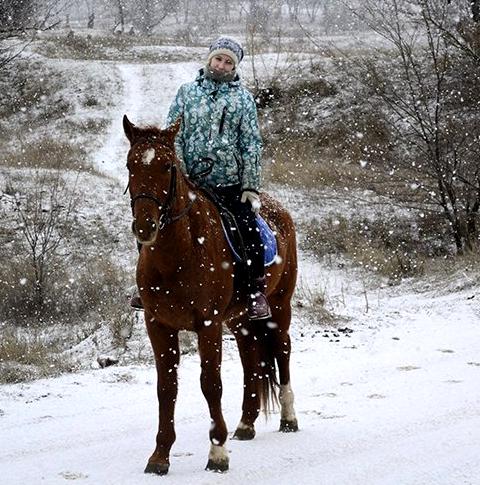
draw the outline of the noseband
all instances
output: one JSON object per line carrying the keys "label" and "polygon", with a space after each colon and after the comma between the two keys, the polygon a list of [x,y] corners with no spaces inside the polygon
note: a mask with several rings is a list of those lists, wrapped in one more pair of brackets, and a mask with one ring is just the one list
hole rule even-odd
{"label": "noseband", "polygon": [[[166,200],[163,202],[155,196],[149,193],[140,193],[131,198],[130,204],[131,202],[132,216],[134,213],[134,207],[137,200],[144,199],[151,200],[156,203],[160,211],[159,220],[159,230],[162,230],[166,226],[178,220],[187,214],[193,204],[193,200],[190,200],[188,205],[178,214],[174,216],[172,215],[173,205],[176,196],[177,168],[175,164],[172,164],[170,182]],[[126,193],[129,187],[128,183],[125,193]]]}

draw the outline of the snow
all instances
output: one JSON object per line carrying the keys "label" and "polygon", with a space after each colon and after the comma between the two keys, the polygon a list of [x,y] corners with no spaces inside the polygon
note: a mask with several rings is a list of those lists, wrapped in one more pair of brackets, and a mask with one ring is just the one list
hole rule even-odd
{"label": "snow", "polygon": [[[349,323],[354,332],[333,342],[323,336],[325,330],[314,325],[303,330],[303,338],[295,327],[292,360],[292,383],[300,429],[298,433],[284,434],[277,432],[280,417],[276,413],[266,422],[260,417],[257,423],[257,437],[251,442],[227,441],[231,461],[229,473],[221,475],[204,472],[209,448],[208,433],[210,423],[207,406],[200,390],[198,355],[183,357],[179,370],[180,384],[176,412],[177,440],[173,448],[168,483],[243,483],[253,479],[257,483],[416,484],[477,483],[480,466],[477,457],[480,451],[480,375],[478,317],[476,306],[467,299],[468,292],[435,298],[431,294],[393,296],[385,293],[369,314]],[[59,484],[76,477],[86,483],[147,484],[153,479],[142,472],[154,444],[157,410],[154,369],[131,366],[98,370],[25,384],[3,386],[0,391],[1,401],[0,423],[3,445],[0,456],[3,484],[30,483]],[[222,370],[224,389],[223,407],[229,431],[233,431],[240,415],[242,379],[240,362],[229,336],[225,336],[225,355]]]}
{"label": "snow", "polygon": [[[204,471],[210,447],[208,436],[210,417],[199,384],[200,365],[197,354],[183,356],[179,369],[180,381],[176,412],[177,440],[173,447],[169,475],[163,479],[142,474],[147,458],[153,450],[157,423],[157,406],[154,367],[129,366],[94,369],[60,377],[0,387],[0,469],[2,485],[43,483],[53,485],[75,480],[85,484],[143,485],[163,480],[171,484],[293,484],[478,484],[480,471],[480,356],[479,308],[475,281],[458,271],[453,281],[406,282],[392,288],[377,279],[366,280],[360,271],[332,266],[300,253],[300,287],[305,294],[323,294],[329,308],[342,318],[339,324],[329,326],[314,316],[315,307],[307,314],[295,305],[292,326],[292,386],[300,432],[285,434],[278,432],[279,414],[256,421],[257,436],[250,442],[227,440],[231,469],[223,475]],[[163,124],[172,97],[180,84],[194,78],[198,63],[183,62],[174,64],[109,64],[123,86],[110,113],[111,123],[101,147],[91,157],[101,173],[109,176],[106,203],[114,204],[121,195],[126,178],[125,164],[128,145],[120,122],[126,113],[134,124]],[[238,354],[231,336],[224,335],[223,408],[229,432],[233,432],[240,417],[243,378]],[[312,217],[310,199],[318,200],[314,216],[326,217],[342,196],[334,191],[315,191],[305,194],[277,187],[274,192],[291,208],[296,218]],[[361,194],[342,207],[346,214],[367,211]],[[381,200],[377,210],[387,210]],[[106,63],[98,63],[96,69],[105,68]]]}
{"label": "snow", "polygon": [[112,113],[112,122],[102,148],[94,156],[94,163],[101,173],[111,176],[119,180],[125,179],[125,163],[128,144],[123,131],[122,123],[123,115],[127,115],[131,122],[137,125],[147,124],[163,126],[168,112],[168,107],[178,88],[181,84],[190,80],[198,67],[198,63],[192,63],[164,64],[153,65],[149,64],[120,64],[116,66],[123,88],[123,92],[116,109]]}

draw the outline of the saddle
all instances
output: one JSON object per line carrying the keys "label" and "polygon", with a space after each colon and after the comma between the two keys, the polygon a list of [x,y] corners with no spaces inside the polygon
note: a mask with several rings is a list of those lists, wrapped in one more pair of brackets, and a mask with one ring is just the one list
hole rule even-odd
{"label": "saddle", "polygon": [[[222,203],[220,198],[216,196],[213,192],[205,188],[201,189],[216,206],[220,214],[223,231],[235,261],[241,264],[246,265],[247,260],[244,243],[241,235],[234,215]],[[275,261],[278,254],[277,242],[275,234],[264,219],[258,214],[256,218],[256,223],[259,230],[261,239],[265,249],[264,254],[264,263],[265,267],[271,266]]]}

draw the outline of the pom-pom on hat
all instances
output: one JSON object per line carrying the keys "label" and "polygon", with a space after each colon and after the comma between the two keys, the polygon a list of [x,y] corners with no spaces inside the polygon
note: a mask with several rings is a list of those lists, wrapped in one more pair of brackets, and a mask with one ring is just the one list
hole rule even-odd
{"label": "pom-pom on hat", "polygon": [[236,40],[230,37],[222,36],[217,39],[210,45],[208,58],[207,61],[207,66],[213,57],[220,54],[228,55],[233,61],[236,69],[244,56],[244,52],[242,47],[240,43]]}

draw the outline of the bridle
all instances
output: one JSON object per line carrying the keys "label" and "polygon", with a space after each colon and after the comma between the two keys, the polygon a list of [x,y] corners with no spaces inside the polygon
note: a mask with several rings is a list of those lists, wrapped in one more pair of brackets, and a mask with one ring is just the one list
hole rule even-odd
{"label": "bridle", "polygon": [[[185,208],[177,215],[172,215],[173,205],[175,200],[177,187],[177,166],[173,163],[171,167],[171,173],[168,191],[164,202],[155,196],[149,193],[140,193],[131,198],[130,202],[133,216],[134,212],[134,207],[136,202],[141,199],[147,199],[156,203],[160,211],[159,220],[159,225],[158,229],[161,230],[170,224],[180,219],[187,214],[193,204],[194,199],[190,198],[189,202]],[[125,190],[124,195],[128,190],[131,182],[129,181]]]}

